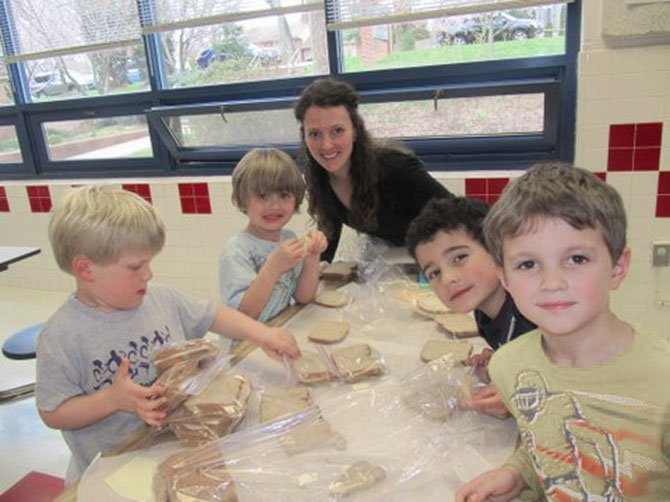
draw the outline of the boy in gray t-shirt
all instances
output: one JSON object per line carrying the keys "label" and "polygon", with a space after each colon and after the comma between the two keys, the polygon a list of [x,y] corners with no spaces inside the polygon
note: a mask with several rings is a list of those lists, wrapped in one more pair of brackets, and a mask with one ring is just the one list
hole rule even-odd
{"label": "boy in gray t-shirt", "polygon": [[177,343],[203,336],[210,331],[235,339],[248,339],[258,344],[273,357],[298,357],[299,350],[293,337],[284,329],[267,327],[233,309],[183,295],[165,287],[149,285],[152,276],[150,262],[165,244],[165,228],[156,210],[139,196],[123,190],[97,187],[84,187],[68,193],[55,208],[49,229],[50,241],[59,267],[76,278],[76,291],[48,321],[39,337],[37,352],[36,402],[41,418],[47,426],[62,430],[64,438],[73,454],[66,477],[67,484],[75,483],[98,452],[109,454],[133,428],[143,421],[152,426],[160,426],[165,417],[165,389],[155,383],[156,373],[150,362],[150,352],[168,343]]}

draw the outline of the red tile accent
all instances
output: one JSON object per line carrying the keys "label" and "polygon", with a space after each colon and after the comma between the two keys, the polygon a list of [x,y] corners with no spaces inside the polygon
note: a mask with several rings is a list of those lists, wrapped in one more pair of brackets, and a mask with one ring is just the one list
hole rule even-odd
{"label": "red tile accent", "polygon": [[500,194],[489,194],[486,201],[491,206],[496,203],[499,198],[500,198]]}
{"label": "red tile accent", "polygon": [[22,502],[50,502],[56,499],[65,489],[65,480],[42,472],[31,471],[24,476],[10,487],[6,492],[0,494],[0,500],[3,502],[21,501]]}
{"label": "red tile accent", "polygon": [[656,148],[637,148],[634,150],[633,167],[634,171],[655,171],[659,170],[660,162],[660,147]]}
{"label": "red tile accent", "polygon": [[609,147],[634,147],[635,129],[635,124],[618,124],[616,125],[611,125],[609,133]]}
{"label": "red tile accent", "polygon": [[501,194],[504,188],[509,182],[509,178],[492,178],[488,180],[488,193],[491,195],[496,195]]}
{"label": "red tile accent", "polygon": [[663,194],[670,195],[670,171],[664,171],[659,173],[658,184],[658,188],[657,192],[659,195]]}
{"label": "red tile accent", "polygon": [[609,150],[607,170],[610,171],[633,171],[633,148],[628,148],[624,149],[618,148]]}
{"label": "red tile accent", "polygon": [[56,499],[64,490],[64,479],[36,471],[32,471],[13,485],[6,491],[0,495],[0,500],[3,502],[21,501],[22,502],[50,502]]}
{"label": "red tile accent", "polygon": [[660,166],[660,155],[663,123],[657,122],[652,123],[610,125],[608,162],[607,171],[658,171]]}
{"label": "red tile accent", "polygon": [[182,213],[187,214],[212,214],[212,206],[209,197],[209,186],[205,183],[179,183],[179,190],[181,203]]}
{"label": "red tile accent", "polygon": [[197,214],[196,207],[196,203],[194,197],[183,197],[180,199],[182,211],[183,214]]}
{"label": "red tile accent", "polygon": [[209,197],[196,197],[195,199],[197,214],[211,214],[212,212]]}
{"label": "red tile accent", "polygon": [[192,185],[193,189],[193,193],[197,196],[205,196],[209,197],[208,184],[206,183],[195,183],[193,184]]}
{"label": "red tile accent", "polygon": [[487,190],[487,180],[483,178],[466,178],[465,183],[465,189],[466,195],[477,194],[486,194]]}
{"label": "red tile accent", "polygon": [[48,185],[40,185],[38,186],[28,186],[26,189],[28,195],[31,211],[35,213],[44,212],[49,212],[52,207],[52,203]]}
{"label": "red tile accent", "polygon": [[6,190],[4,186],[0,186],[0,212],[10,212],[9,202],[7,197]]}
{"label": "red tile accent", "polygon": [[183,214],[210,214],[212,213],[208,187],[208,183],[184,183],[179,185],[180,200]]}
{"label": "red tile accent", "polygon": [[475,199],[478,199],[484,202],[488,203],[488,198],[486,194],[467,194],[467,197]]}
{"label": "red tile accent", "polygon": [[635,140],[635,147],[656,146],[661,146],[662,130],[663,123],[657,122],[659,123],[641,123],[636,125]]}
{"label": "red tile accent", "polygon": [[123,189],[134,193],[138,195],[144,199],[151,204],[153,203],[152,201],[151,192],[149,184],[123,184],[122,187]]}
{"label": "red tile accent", "polygon": [[607,173],[605,172],[594,172],[593,174],[599,178],[604,181],[607,181]]}
{"label": "red tile accent", "polygon": [[657,195],[656,213],[656,217],[670,217],[670,195]]}
{"label": "red tile accent", "polygon": [[189,196],[194,194],[193,191],[193,185],[189,183],[182,183],[178,184],[179,193],[180,197],[183,196]]}

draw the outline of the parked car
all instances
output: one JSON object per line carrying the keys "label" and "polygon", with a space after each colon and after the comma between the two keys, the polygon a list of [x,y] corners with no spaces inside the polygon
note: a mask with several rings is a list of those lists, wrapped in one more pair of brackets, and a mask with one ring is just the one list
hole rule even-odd
{"label": "parked car", "polygon": [[32,95],[36,97],[53,96],[64,94],[79,89],[89,90],[95,88],[93,77],[75,74],[70,74],[71,79],[63,78],[60,72],[56,71],[49,71],[47,72],[37,73],[32,76],[30,83],[30,90]]}
{"label": "parked car", "polygon": [[[261,47],[245,41],[240,52],[237,56],[247,58],[251,61],[256,60],[260,62],[264,66],[272,64],[277,64],[281,59],[278,49],[267,47]],[[201,69],[205,69],[213,63],[217,61],[222,62],[232,57],[230,54],[218,52],[214,47],[208,47],[201,51],[196,60],[197,67]]]}
{"label": "parked car", "polygon": [[[490,21],[490,27],[493,32],[493,39],[497,41],[522,40],[542,36],[544,29],[542,24],[535,20],[528,18],[517,18],[505,12],[501,12],[494,15]],[[439,41],[443,44],[463,45],[485,41],[485,28],[488,29],[488,23],[480,17],[465,18],[459,23],[446,27]]]}
{"label": "parked car", "polygon": [[204,69],[210,66],[213,62],[218,61],[225,61],[226,57],[226,54],[221,54],[217,53],[214,48],[208,47],[200,52],[196,60],[197,68]]}

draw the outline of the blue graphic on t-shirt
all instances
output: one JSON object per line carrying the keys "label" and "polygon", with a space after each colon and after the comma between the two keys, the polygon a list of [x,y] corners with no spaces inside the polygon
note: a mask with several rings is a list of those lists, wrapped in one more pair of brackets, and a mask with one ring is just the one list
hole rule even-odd
{"label": "blue graphic on t-shirt", "polygon": [[129,376],[133,379],[139,376],[145,377],[151,372],[151,366],[150,355],[153,350],[166,344],[170,341],[171,337],[169,326],[165,326],[163,330],[154,330],[151,338],[146,335],[140,336],[139,343],[134,340],[129,341],[127,350],[118,350],[114,349],[110,350],[107,360],[96,359],[92,361],[92,371],[95,382],[94,389],[98,390],[103,387],[112,384],[112,380],[123,358],[128,358],[130,363]]}

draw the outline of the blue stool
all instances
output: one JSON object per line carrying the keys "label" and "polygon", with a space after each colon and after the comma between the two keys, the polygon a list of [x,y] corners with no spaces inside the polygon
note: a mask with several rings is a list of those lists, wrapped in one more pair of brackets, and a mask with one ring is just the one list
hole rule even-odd
{"label": "blue stool", "polygon": [[36,358],[36,348],[38,336],[42,329],[43,324],[39,323],[17,332],[10,336],[4,343],[2,347],[2,353],[6,358],[19,360]]}

